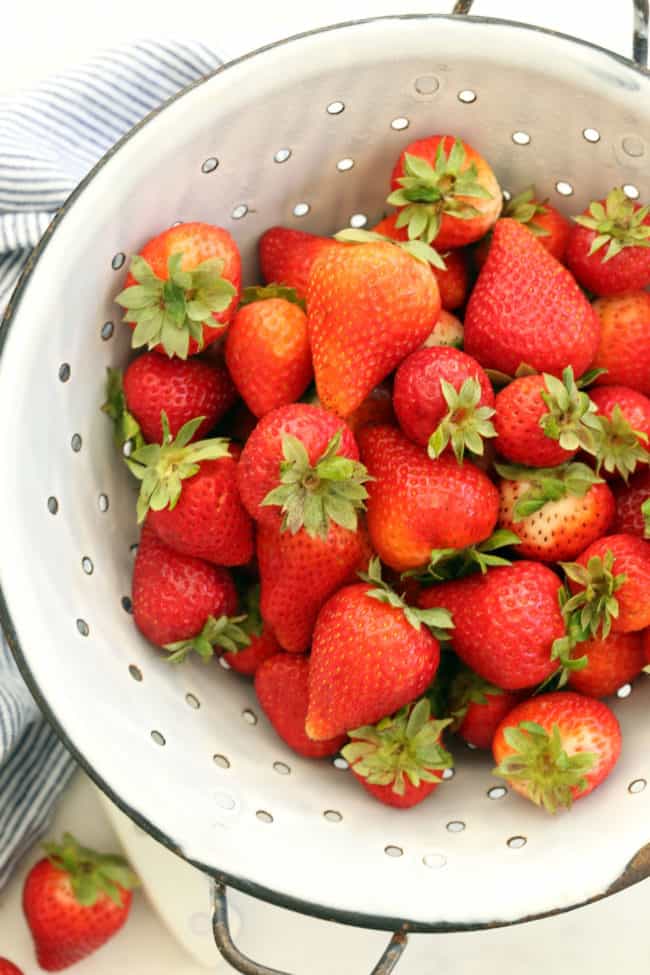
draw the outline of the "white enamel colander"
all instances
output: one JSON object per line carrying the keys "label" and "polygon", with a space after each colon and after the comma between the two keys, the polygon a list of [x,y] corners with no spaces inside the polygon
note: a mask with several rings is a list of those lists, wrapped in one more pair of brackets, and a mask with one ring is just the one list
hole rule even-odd
{"label": "white enamel colander", "polygon": [[155,233],[176,221],[205,220],[230,228],[240,245],[249,281],[255,281],[256,241],[272,223],[325,233],[379,218],[393,160],[409,141],[438,131],[459,135],[489,159],[505,188],[517,191],[530,183],[566,212],[576,212],[614,185],[624,185],[629,196],[650,199],[650,76],[645,69],[648,0],[635,2],[634,62],[565,36],[504,21],[466,17],[471,2],[464,0],[451,16],[390,17],[339,26],[293,38],[239,59],[182,93],[140,125],[110,152],[70,198],[30,260],[5,316],[0,381],[0,414],[4,419],[0,498],[2,620],[23,674],[46,715],[84,768],[112,800],[153,836],[215,879],[215,934],[221,950],[238,970],[256,975],[270,971],[241,956],[229,938],[225,900],[226,884],[286,907],[328,919],[396,932],[375,972],[392,971],[410,931],[442,931],[503,925],[573,908],[627,886],[650,875],[650,686],[624,687],[614,706],[624,730],[623,757],[600,790],[566,815],[550,817],[497,784],[485,757],[457,749],[456,773],[429,801],[405,814],[372,802],[338,759],[319,763],[301,759],[284,746],[259,709],[250,683],[218,666],[191,661],[175,669],[134,630],[128,598],[136,531],[133,485],[114,451],[109,424],[99,410],[106,367],[126,364],[130,337],[111,298],[124,283],[127,258]]}

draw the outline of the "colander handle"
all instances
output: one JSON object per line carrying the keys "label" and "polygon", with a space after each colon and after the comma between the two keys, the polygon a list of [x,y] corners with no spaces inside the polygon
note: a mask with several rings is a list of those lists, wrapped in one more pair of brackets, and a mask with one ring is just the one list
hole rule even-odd
{"label": "colander handle", "polygon": [[[649,0],[632,0],[634,16],[632,51],[633,60],[640,66],[646,68],[648,64],[648,42],[650,15]],[[456,0],[452,13],[456,15],[466,15],[470,13],[474,0]]]}
{"label": "colander handle", "polygon": [[[288,973],[273,969],[255,962],[240,952],[233,942],[228,923],[227,891],[224,885],[213,880],[211,887],[212,907],[212,924],[215,943],[222,956],[235,970],[245,975],[288,975]],[[372,970],[371,975],[391,975],[406,946],[407,934],[400,930],[393,935],[377,964]]]}

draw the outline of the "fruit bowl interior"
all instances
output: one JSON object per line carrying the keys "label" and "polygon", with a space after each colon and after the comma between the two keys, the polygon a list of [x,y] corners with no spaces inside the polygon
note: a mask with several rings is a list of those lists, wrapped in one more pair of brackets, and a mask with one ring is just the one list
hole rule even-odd
{"label": "fruit bowl interior", "polygon": [[[650,78],[621,58],[563,37],[500,22],[405,16],[349,25],[297,38],[243,59],[180,96],[118,146],[78,191],[45,241],[8,314],[0,379],[0,415],[5,416],[3,465],[0,479],[1,573],[7,625],[24,672],[44,708],[89,772],[141,825],[190,860],[245,890],[327,917],[390,928],[403,919],[422,930],[508,922],[581,903],[606,892],[650,839],[649,687],[643,678],[613,705],[623,726],[625,748],[615,772],[591,799],[553,818],[506,791],[491,775],[491,760],[456,745],[457,770],[431,800],[405,814],[372,802],[336,761],[310,762],[290,753],[259,711],[251,684],[217,665],[191,660],[176,669],[138,635],[127,610],[136,529],[133,485],[114,451],[109,423],[100,412],[105,368],[127,363],[130,337],[111,298],[124,284],[127,257],[159,230],[177,221],[204,220],[229,228],[241,248],[248,283],[255,282],[256,241],[272,223],[325,233],[380,217],[392,162],[409,140],[446,131],[469,141],[491,162],[503,187],[515,191],[535,182],[540,195],[572,214],[616,184],[649,199]],[[643,877],[643,857],[637,857],[622,883]]]}

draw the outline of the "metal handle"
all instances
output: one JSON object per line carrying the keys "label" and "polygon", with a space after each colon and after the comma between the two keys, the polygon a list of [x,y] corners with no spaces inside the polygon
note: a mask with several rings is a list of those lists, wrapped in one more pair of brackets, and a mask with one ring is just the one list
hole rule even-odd
{"label": "metal handle", "polygon": [[[211,888],[212,910],[212,924],[215,943],[222,956],[235,970],[245,975],[289,975],[287,973],[258,964],[241,953],[235,945],[230,934],[228,919],[227,892],[225,885],[212,880]],[[406,946],[407,940],[406,932],[400,931],[394,934],[378,962],[370,975],[391,975]]]}
{"label": "metal handle", "polygon": [[[646,68],[648,63],[648,42],[650,15],[649,0],[632,0],[634,17],[633,30],[632,52],[634,61],[641,67]],[[466,15],[470,13],[474,0],[456,0],[452,13],[456,15]]]}

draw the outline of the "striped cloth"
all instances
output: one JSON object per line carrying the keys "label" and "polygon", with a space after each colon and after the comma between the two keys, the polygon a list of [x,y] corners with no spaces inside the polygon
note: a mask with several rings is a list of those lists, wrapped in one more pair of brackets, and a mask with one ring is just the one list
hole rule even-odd
{"label": "striped cloth", "polygon": [[[0,97],[0,315],[6,306],[26,257],[68,195],[97,160],[140,119],[181,88],[220,66],[221,60],[201,43],[144,40],[96,55],[86,66],[72,69],[13,97]],[[4,639],[0,639],[0,889],[19,859],[45,830],[52,807],[74,770],[74,762],[40,716],[36,706],[20,676]]]}

